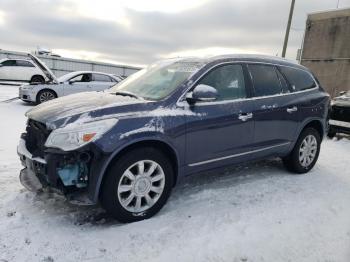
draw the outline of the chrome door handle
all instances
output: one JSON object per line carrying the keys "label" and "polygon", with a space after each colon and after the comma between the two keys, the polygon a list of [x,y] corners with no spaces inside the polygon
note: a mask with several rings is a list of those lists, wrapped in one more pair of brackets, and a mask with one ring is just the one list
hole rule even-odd
{"label": "chrome door handle", "polygon": [[292,113],[297,111],[299,109],[295,106],[293,107],[288,108],[285,110],[289,113]]}
{"label": "chrome door handle", "polygon": [[247,121],[247,120],[252,118],[253,116],[253,114],[251,113],[247,113],[243,114],[239,114],[238,116],[238,120],[239,119],[243,121]]}

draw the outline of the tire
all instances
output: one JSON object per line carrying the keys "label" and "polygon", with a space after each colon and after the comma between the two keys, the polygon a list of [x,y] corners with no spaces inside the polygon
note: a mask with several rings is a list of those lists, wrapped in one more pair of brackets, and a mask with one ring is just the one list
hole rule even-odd
{"label": "tire", "polygon": [[[291,153],[287,157],[283,158],[283,162],[286,168],[290,171],[297,174],[303,174],[309,172],[314,166],[317,161],[320,152],[321,140],[319,132],[315,129],[310,127],[303,130],[298,139]],[[305,157],[303,158],[301,150],[307,151],[304,154]],[[310,147],[305,146],[310,144]],[[309,152],[311,154],[307,157]]]}
{"label": "tire", "polygon": [[[100,194],[100,199],[102,206],[109,214],[122,223],[126,223],[138,221],[152,217],[164,206],[171,193],[174,179],[174,172],[173,167],[169,159],[161,152],[151,147],[146,147],[132,150],[121,156],[108,170]],[[139,163],[142,167],[142,160],[144,168],[139,169]],[[152,167],[157,166],[152,173]],[[150,179],[156,180],[153,183]]]}
{"label": "tire", "polygon": [[44,77],[43,77],[40,75],[35,75],[31,78],[30,83],[38,83],[42,84],[46,82],[45,81]]}
{"label": "tire", "polygon": [[336,136],[336,132],[332,131],[329,131],[327,135],[327,137],[331,139],[335,137]]}
{"label": "tire", "polygon": [[57,98],[57,96],[55,92],[51,90],[45,89],[46,90],[41,90],[38,94],[36,99],[36,103],[38,104],[49,101],[50,100]]}

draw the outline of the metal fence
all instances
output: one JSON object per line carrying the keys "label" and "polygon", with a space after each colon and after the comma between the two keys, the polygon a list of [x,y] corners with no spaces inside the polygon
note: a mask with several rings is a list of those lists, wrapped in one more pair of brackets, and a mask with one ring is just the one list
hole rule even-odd
{"label": "metal fence", "polygon": [[[141,69],[141,68],[125,65],[120,65],[108,63],[90,61],[86,60],[74,59],[58,57],[47,55],[36,55],[39,59],[45,63],[53,72],[57,77],[59,77],[70,72],[77,71],[95,71],[114,74],[124,76],[128,76],[132,74]],[[7,58],[14,58],[29,59],[26,53],[22,52],[8,51],[4,50],[0,50],[0,59]]]}

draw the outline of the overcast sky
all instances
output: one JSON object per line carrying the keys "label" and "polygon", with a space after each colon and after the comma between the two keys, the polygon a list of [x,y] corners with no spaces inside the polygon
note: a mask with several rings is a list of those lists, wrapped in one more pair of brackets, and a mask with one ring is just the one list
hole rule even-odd
{"label": "overcast sky", "polygon": [[[63,56],[137,65],[144,65],[163,58],[176,56],[239,53],[261,53],[273,55],[281,54],[284,35],[291,0],[133,0],[0,0],[0,49],[24,51],[33,51],[38,46],[46,47]],[[296,56],[296,51],[301,44],[307,13],[336,8],[338,0],[296,0],[295,12],[293,20],[287,56],[293,60]],[[339,8],[350,7],[350,0],[340,0]]]}

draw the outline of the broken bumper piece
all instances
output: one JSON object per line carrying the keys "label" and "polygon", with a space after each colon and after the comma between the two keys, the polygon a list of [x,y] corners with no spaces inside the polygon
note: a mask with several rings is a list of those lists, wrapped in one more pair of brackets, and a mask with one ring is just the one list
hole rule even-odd
{"label": "broken bumper piece", "polygon": [[26,148],[25,140],[21,139],[17,149],[18,154],[24,167],[20,173],[20,181],[23,186],[30,191],[37,192],[47,188],[60,194],[64,194],[69,202],[80,205],[90,205],[94,204],[88,197],[86,191],[88,184],[88,160],[91,159],[86,156],[86,152],[84,153],[85,159],[82,159],[82,154],[72,153],[61,154],[49,153],[45,155],[45,159],[33,156]]}

